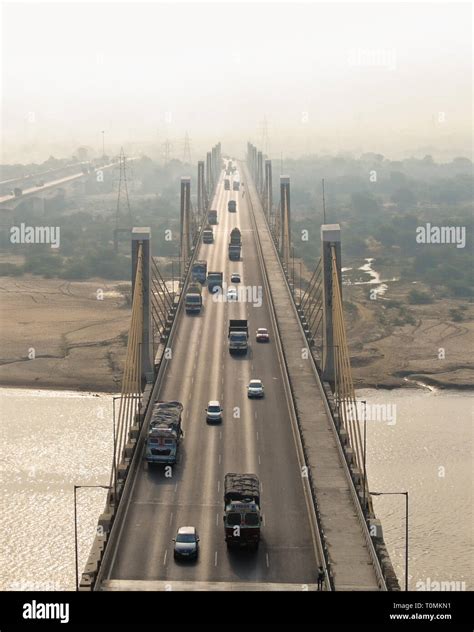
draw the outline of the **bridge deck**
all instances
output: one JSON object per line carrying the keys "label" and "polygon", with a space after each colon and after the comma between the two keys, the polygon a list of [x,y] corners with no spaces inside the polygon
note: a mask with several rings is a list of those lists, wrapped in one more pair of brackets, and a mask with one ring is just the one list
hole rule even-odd
{"label": "bridge deck", "polygon": [[319,379],[311,366],[310,360],[302,360],[302,350],[308,346],[300,328],[290,295],[257,194],[247,170],[248,192],[251,196],[278,324],[296,405],[303,432],[308,462],[312,472],[324,530],[328,543],[336,590],[379,590],[378,583],[361,525],[357,516],[348,481],[341,460],[334,430],[326,412],[318,383]]}

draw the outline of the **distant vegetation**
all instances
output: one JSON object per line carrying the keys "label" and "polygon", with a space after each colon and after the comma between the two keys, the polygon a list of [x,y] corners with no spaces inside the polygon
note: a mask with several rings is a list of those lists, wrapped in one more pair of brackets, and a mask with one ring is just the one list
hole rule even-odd
{"label": "distant vegetation", "polygon": [[[349,156],[325,157],[311,156],[296,160],[286,160],[282,170],[291,177],[292,234],[296,257],[302,257],[311,270],[314,266],[314,261],[320,254],[320,227],[323,217],[321,179],[325,177],[326,223],[340,222],[342,228],[343,256],[361,258],[375,256],[379,263],[396,266],[401,272],[401,278],[410,281],[420,281],[430,286],[436,295],[472,297],[474,292],[474,279],[472,273],[472,240],[473,218],[472,207],[473,179],[472,162],[465,158],[457,158],[446,164],[436,164],[429,155],[420,160],[413,158],[401,161],[391,161],[378,154],[364,154],[359,160]],[[465,227],[466,243],[464,248],[457,248],[455,244],[421,244],[416,242],[416,228],[426,225]],[[309,231],[309,241],[302,241],[302,230]]]}
{"label": "distant vegetation", "polygon": [[[112,279],[130,279],[130,238],[122,234],[118,253],[114,253],[113,238],[117,201],[117,182],[113,188],[109,182],[104,187],[104,196],[97,194],[91,197],[86,196],[83,200],[71,198],[46,200],[44,214],[21,207],[15,212],[14,225],[18,225],[22,222],[29,226],[60,226],[60,249],[53,249],[46,245],[14,245],[10,243],[8,234],[4,233],[0,251],[24,256],[24,264],[0,263],[0,275],[20,275],[26,272],[40,275],[47,278],[56,277],[68,279],[85,279],[96,276]],[[129,176],[129,191],[132,225],[150,227],[152,235],[152,254],[157,256],[179,257],[179,211],[180,177],[189,173],[189,166],[173,160],[165,167],[159,167],[148,158],[134,161]],[[122,226],[126,226],[128,211],[125,204],[121,203]],[[166,239],[167,230],[171,230],[171,240]],[[9,171],[3,166],[4,173]]]}

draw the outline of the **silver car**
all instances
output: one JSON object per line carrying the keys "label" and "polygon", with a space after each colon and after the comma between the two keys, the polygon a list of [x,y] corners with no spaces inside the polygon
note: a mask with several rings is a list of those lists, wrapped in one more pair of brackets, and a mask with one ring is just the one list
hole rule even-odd
{"label": "silver car", "polygon": [[248,389],[248,398],[260,398],[264,397],[264,387],[262,381],[258,379],[253,379],[249,382]]}
{"label": "silver car", "polygon": [[222,422],[222,414],[223,410],[220,405],[219,401],[215,400],[210,400],[208,406],[205,410],[206,414],[206,422]]}

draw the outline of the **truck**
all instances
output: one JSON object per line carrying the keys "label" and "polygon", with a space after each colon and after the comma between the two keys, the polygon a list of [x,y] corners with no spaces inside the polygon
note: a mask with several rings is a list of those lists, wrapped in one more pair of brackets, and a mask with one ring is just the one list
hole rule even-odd
{"label": "truck", "polygon": [[241,252],[241,234],[240,230],[236,227],[231,231],[230,236],[230,240],[228,245],[228,249],[229,259],[237,261],[240,260]]}
{"label": "truck", "polygon": [[262,520],[260,505],[260,483],[258,478],[255,474],[247,473],[226,473],[224,484],[224,521],[225,539],[228,548],[234,547],[258,549]]}
{"label": "truck", "polygon": [[229,322],[228,334],[229,346],[229,353],[241,353],[246,354],[248,349],[248,321],[243,319],[231,319]]}
{"label": "truck", "polygon": [[235,191],[239,191],[240,189],[240,179],[236,179],[234,175],[233,184],[233,190]]}
{"label": "truck", "polygon": [[146,461],[150,464],[172,464],[176,462],[178,453],[179,445],[183,434],[181,424],[183,405],[178,401],[160,401],[154,403],[146,437],[146,446],[145,455]]}
{"label": "truck", "polygon": [[206,226],[203,231],[202,236],[202,240],[204,244],[209,244],[213,243],[214,239],[213,230],[210,226]]}
{"label": "truck", "polygon": [[209,210],[208,213],[208,221],[209,225],[217,225],[218,223],[217,214],[217,210]]}
{"label": "truck", "polygon": [[13,190],[13,193],[15,197],[21,197],[23,193],[23,190],[21,188],[17,187],[16,186]]}
{"label": "truck", "polygon": [[235,200],[230,200],[228,203],[228,212],[235,212],[237,211],[236,202]]}
{"label": "truck", "polygon": [[207,277],[207,284],[209,292],[214,292],[217,287],[222,289],[223,277],[223,272],[217,271],[209,271]]}
{"label": "truck", "polygon": [[192,266],[191,276],[193,281],[197,281],[202,284],[206,283],[207,273],[207,261],[203,260],[196,260]]}
{"label": "truck", "polygon": [[224,189],[226,190],[230,190],[230,181],[227,177],[224,181]]}
{"label": "truck", "polygon": [[185,296],[185,309],[186,313],[200,313],[202,306],[202,297],[201,293],[202,291],[200,283],[195,282],[188,285]]}

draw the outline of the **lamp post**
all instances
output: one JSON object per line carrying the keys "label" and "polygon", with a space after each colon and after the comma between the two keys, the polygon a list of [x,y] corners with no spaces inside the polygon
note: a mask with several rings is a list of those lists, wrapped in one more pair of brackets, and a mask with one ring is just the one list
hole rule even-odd
{"label": "lamp post", "polygon": [[401,495],[405,496],[405,591],[408,591],[409,580],[408,579],[408,562],[409,540],[409,494],[407,490],[402,492],[370,492],[370,494],[375,496],[388,495]]}
{"label": "lamp post", "polygon": [[78,544],[77,521],[77,490],[81,488],[98,488],[111,490],[111,486],[99,485],[74,485],[74,521],[75,543],[75,577],[76,591],[80,590],[79,589],[79,575],[78,548]]}

